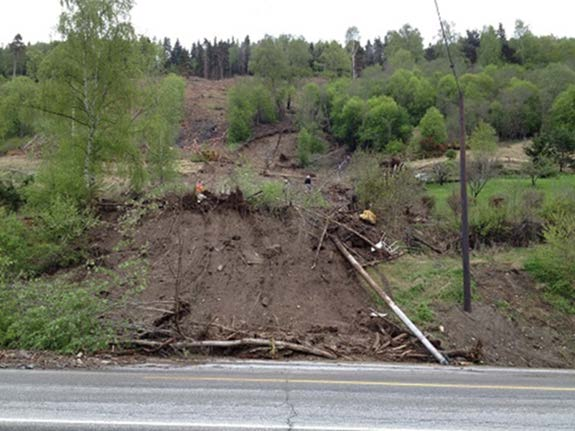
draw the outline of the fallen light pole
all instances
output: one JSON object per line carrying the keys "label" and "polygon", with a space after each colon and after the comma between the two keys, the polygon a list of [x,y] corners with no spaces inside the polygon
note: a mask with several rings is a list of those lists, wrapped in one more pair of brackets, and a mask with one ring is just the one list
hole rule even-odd
{"label": "fallen light pole", "polygon": [[417,338],[418,338],[425,347],[436,359],[441,365],[448,365],[448,361],[433,345],[418,328],[405,314],[397,305],[373,279],[355,258],[352,256],[339,239],[332,237],[333,242],[341,253],[350,263],[353,267],[364,279],[370,286],[386,303],[391,309]]}

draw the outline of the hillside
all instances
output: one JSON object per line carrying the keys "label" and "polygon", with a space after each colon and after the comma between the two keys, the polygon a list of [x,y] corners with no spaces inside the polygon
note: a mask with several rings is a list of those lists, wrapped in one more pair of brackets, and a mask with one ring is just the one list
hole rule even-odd
{"label": "hillside", "polygon": [[[368,291],[329,239],[324,240],[322,231],[329,225],[328,236],[341,238],[352,251],[370,267],[370,271],[444,352],[463,364],[472,361],[494,365],[542,367],[572,367],[575,363],[575,318],[561,313],[546,301],[541,286],[522,268],[523,255],[496,250],[476,253],[471,264],[475,286],[474,311],[470,315],[459,310],[458,257],[452,252],[426,254],[408,247],[408,228],[393,228],[381,219],[374,228],[359,221],[359,207],[350,211],[354,174],[347,166],[348,157],[344,149],[334,144],[307,169],[297,167],[297,133],[290,113],[281,123],[257,126],[247,144],[235,149],[226,144],[227,118],[227,93],[235,81],[208,81],[196,78],[187,81],[185,111],[178,142],[181,153],[178,163],[183,189],[142,201],[119,201],[114,195],[99,201],[100,224],[90,231],[87,244],[88,264],[55,270],[55,276],[78,283],[98,283],[98,295],[114,305],[103,313],[119,329],[119,338],[133,342],[122,345],[153,356],[172,356],[180,352],[176,341],[223,342],[222,347],[192,347],[194,353],[263,358],[283,358],[307,354],[298,347],[318,349],[312,356],[346,359],[394,361],[433,361],[414,337],[410,336],[377,297]],[[348,230],[358,229],[375,243],[381,235],[401,243],[401,255],[371,254],[367,243]],[[279,185],[279,205],[274,201],[256,201],[267,180]],[[0,159],[0,164],[19,160],[32,170],[36,164],[34,154],[13,153]],[[248,172],[248,182],[256,200],[236,191],[238,172]],[[205,182],[208,198],[199,204],[191,191],[198,180]],[[271,346],[237,345],[225,343],[249,339],[271,340]],[[422,209],[410,219],[422,230],[430,216]],[[22,357],[5,351],[0,357],[6,364],[20,364]],[[68,362],[65,358],[44,360],[37,357],[33,360],[45,366]],[[305,192],[304,179],[307,174],[313,175],[313,193]],[[342,225],[326,224],[324,217],[340,218]],[[418,169],[436,161],[428,160],[414,163]],[[317,208],[306,206],[306,199],[322,204]],[[296,350],[282,347],[281,342],[294,343]],[[132,356],[133,361],[146,360],[139,356]],[[132,351],[118,350],[123,355]]]}

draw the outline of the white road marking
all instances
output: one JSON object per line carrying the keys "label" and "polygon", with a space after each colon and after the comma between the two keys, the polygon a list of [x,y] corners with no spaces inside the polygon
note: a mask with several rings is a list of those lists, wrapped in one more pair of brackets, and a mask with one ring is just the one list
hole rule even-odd
{"label": "white road marking", "polygon": [[[46,425],[79,426],[115,426],[138,427],[175,428],[188,428],[192,429],[197,428],[211,429],[264,430],[285,430],[289,427],[285,424],[271,424],[267,425],[255,424],[211,423],[192,422],[188,423],[182,422],[132,421],[74,420],[44,419],[0,418],[0,426],[13,424],[24,425]],[[295,431],[299,430],[304,431],[413,431],[433,431],[432,429],[414,428],[388,428],[376,427],[332,426],[294,425],[291,429]]]}

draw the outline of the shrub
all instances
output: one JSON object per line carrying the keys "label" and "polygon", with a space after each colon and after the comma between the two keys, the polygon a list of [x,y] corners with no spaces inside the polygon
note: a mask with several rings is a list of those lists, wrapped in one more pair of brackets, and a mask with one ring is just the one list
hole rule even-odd
{"label": "shrub", "polygon": [[453,161],[449,160],[450,161],[435,163],[432,168],[433,180],[441,185],[442,185],[449,181],[454,175],[456,171]]}
{"label": "shrub", "polygon": [[33,180],[33,176],[27,176],[22,181],[18,181],[14,178],[10,178],[0,179],[0,207],[4,207],[11,211],[17,212],[26,202],[26,197],[23,188],[30,184]]}
{"label": "shrub", "polygon": [[380,151],[384,150],[389,143],[398,140],[405,142],[411,137],[412,128],[409,122],[409,116],[404,108],[399,105],[390,97],[383,96],[369,99],[367,103],[367,110],[362,124],[359,130],[359,136],[363,146],[366,148],[371,148]]}
{"label": "shrub", "polygon": [[476,247],[484,245],[506,244],[517,247],[527,246],[534,242],[541,242],[543,230],[543,220],[540,216],[540,211],[543,201],[543,195],[532,190],[526,190],[522,192],[514,189],[506,193],[493,195],[486,201],[475,202],[470,209],[470,233],[472,245]]}
{"label": "shrub", "polygon": [[254,123],[272,123],[277,121],[278,117],[278,113],[276,101],[271,92],[263,83],[255,80],[242,80],[230,90],[228,103],[229,107],[228,114],[229,127],[228,136],[228,142],[231,144],[238,143],[246,140],[250,137]]}
{"label": "shrub", "polygon": [[60,198],[56,198],[44,207],[35,209],[30,207],[26,208],[24,215],[8,214],[0,208],[0,260],[4,261],[7,272],[13,276],[20,274],[36,274],[55,267],[66,266],[78,260],[80,250],[72,243],[79,238],[85,230],[93,226],[96,221],[85,211],[79,210],[71,201]]}
{"label": "shrub", "polygon": [[445,146],[447,139],[447,131],[444,117],[436,107],[430,107],[421,120],[418,127],[421,136],[421,140],[426,145],[422,145],[422,149],[427,154],[436,154],[441,152],[441,148]]}
{"label": "shrub", "polygon": [[370,207],[374,209],[379,219],[384,219],[388,225],[400,226],[405,220],[405,216],[420,207],[423,189],[411,171],[407,168],[396,170],[382,168],[385,156],[379,153],[363,152],[358,152],[353,156],[352,167],[354,175],[354,184],[359,203],[365,207]]}
{"label": "shrub", "polygon": [[317,136],[317,131],[314,129],[302,128],[299,133],[298,138],[298,156],[300,164],[303,167],[309,165],[310,161],[312,155],[318,153],[323,153],[325,150],[325,143],[322,139]]}
{"label": "shrub", "polygon": [[[334,136],[341,141],[347,144],[351,148],[354,150],[359,140],[359,132],[362,125],[366,109],[366,102],[358,97],[353,97],[344,102],[340,99],[335,101],[337,102],[332,111],[332,120]],[[341,106],[341,109],[337,109]]]}
{"label": "shrub", "polygon": [[448,149],[445,153],[445,157],[449,160],[455,160],[457,156],[457,152],[453,149]]}
{"label": "shrub", "polygon": [[575,213],[560,212],[555,215],[545,230],[546,245],[535,250],[526,264],[526,269],[539,281],[547,285],[547,296],[550,301],[564,312],[575,314],[575,265],[572,264],[575,260]]}
{"label": "shrub", "polygon": [[51,350],[67,353],[75,353],[81,350],[89,352],[104,348],[112,340],[112,330],[101,317],[106,308],[106,302],[94,295],[98,287],[87,288],[59,281],[53,282],[34,281],[25,285],[15,284],[10,287],[0,285],[0,347],[39,350]]}

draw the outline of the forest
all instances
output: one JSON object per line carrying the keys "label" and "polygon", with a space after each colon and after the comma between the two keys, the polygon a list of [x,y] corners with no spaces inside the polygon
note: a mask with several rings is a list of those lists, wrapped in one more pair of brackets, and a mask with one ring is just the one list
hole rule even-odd
{"label": "forest", "polygon": [[[518,266],[538,294],[538,305],[551,308],[571,325],[575,314],[575,175],[575,39],[536,35],[519,19],[510,33],[497,22],[459,33],[453,23],[443,22],[447,34],[426,46],[418,29],[406,24],[365,42],[358,27],[350,26],[339,41],[310,41],[294,35],[270,35],[256,41],[247,36],[242,39],[197,41],[185,47],[181,41],[136,34],[130,20],[131,0],[65,0],[58,25],[59,41],[28,44],[23,33],[0,47],[0,163],[0,222],[0,347],[56,350],[69,353],[101,350],[130,333],[131,317],[112,321],[118,307],[129,309],[128,297],[140,295],[156,280],[150,260],[155,256],[151,240],[140,240],[151,217],[162,218],[174,195],[185,209],[188,195],[202,193],[204,182],[214,195],[240,189],[250,208],[275,220],[296,209],[300,217],[325,210],[328,224],[342,201],[377,214],[376,226],[392,237],[407,257],[380,267],[397,277],[397,301],[415,315],[415,322],[438,328],[439,306],[458,303],[461,272],[457,267],[461,204],[457,193],[460,126],[459,95],[463,95],[470,203],[470,240],[477,262],[495,255]],[[182,304],[182,246],[179,238],[166,277],[174,279],[174,311]],[[93,245],[95,237],[112,228],[122,239],[105,252]],[[404,266],[418,258],[426,282],[410,282]],[[508,313],[511,299],[478,297]],[[108,253],[120,255],[119,265],[103,265]],[[314,177],[314,188],[303,189],[304,177]],[[63,310],[56,320],[50,311],[51,306]],[[479,290],[482,271],[478,269],[474,286]],[[106,211],[112,206],[117,218],[111,221]],[[223,264],[207,273],[225,272]],[[325,231],[313,259],[319,257]],[[25,158],[23,166],[12,163]]]}

